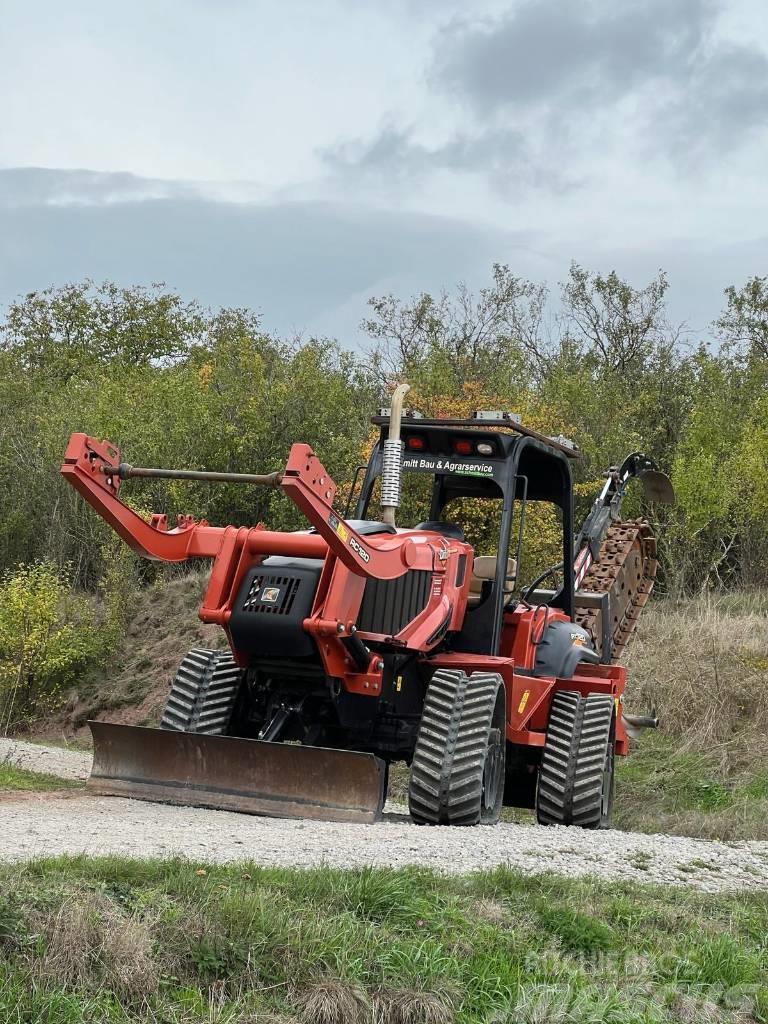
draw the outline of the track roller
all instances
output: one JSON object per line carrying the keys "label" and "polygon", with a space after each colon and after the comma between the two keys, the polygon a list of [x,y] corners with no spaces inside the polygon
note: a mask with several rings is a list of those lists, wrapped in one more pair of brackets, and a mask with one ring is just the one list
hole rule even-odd
{"label": "track roller", "polygon": [[477,672],[468,677],[463,671],[440,669],[432,676],[425,699],[411,769],[409,792],[409,808],[413,820],[420,824],[471,825],[496,823],[499,818],[504,790],[505,736],[505,687],[499,674]]}
{"label": "track roller", "polygon": [[196,649],[191,649],[181,662],[170,691],[160,723],[161,729],[212,735],[227,735],[234,708],[240,689],[243,672],[235,663],[229,652]]}
{"label": "track roller", "polygon": [[574,825],[591,829],[608,827],[613,797],[614,769],[614,703],[611,695],[591,694],[585,697],[574,691],[558,691],[553,698],[539,775],[536,799],[537,820],[542,824]]}

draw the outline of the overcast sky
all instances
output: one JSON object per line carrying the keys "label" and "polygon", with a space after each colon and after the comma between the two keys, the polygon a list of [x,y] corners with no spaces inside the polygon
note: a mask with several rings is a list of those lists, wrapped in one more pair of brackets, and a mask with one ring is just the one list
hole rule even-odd
{"label": "overcast sky", "polygon": [[0,304],[17,294],[89,276],[134,283],[160,280],[210,304],[237,303],[261,310],[268,329],[330,334],[354,345],[367,296],[392,290],[402,295],[463,281],[484,284],[493,261],[509,263],[518,274],[558,285],[571,260],[645,284],[660,266],[669,271],[671,316],[703,331],[722,305],[722,288],[768,270],[768,4],[763,0],[477,0],[445,0],[134,0],[130,3],[89,0],[0,0]]}

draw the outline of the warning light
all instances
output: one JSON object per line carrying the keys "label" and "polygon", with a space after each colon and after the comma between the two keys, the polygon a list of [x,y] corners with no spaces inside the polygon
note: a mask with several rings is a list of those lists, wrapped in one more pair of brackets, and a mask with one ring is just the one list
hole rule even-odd
{"label": "warning light", "polygon": [[471,455],[473,451],[472,443],[468,440],[458,440],[453,442],[453,449],[456,454],[463,455]]}
{"label": "warning light", "polygon": [[424,438],[419,436],[410,436],[406,442],[406,447],[411,450],[418,451],[423,451],[426,447],[426,443]]}

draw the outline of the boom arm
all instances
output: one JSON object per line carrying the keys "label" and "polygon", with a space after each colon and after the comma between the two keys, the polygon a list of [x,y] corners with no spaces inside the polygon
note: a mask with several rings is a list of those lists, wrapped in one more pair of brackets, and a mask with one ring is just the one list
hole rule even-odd
{"label": "boom arm", "polygon": [[579,588],[590,567],[598,556],[601,545],[611,524],[620,519],[620,511],[628,483],[634,478],[641,479],[647,499],[671,504],[674,500],[674,492],[669,478],[659,471],[654,460],[642,453],[636,452],[628,456],[620,466],[609,469],[606,482],[582,526],[576,541],[577,552],[574,563],[575,589]]}
{"label": "boom arm", "polygon": [[[288,555],[324,558],[329,547],[349,570],[362,577],[394,580],[411,568],[433,569],[431,549],[406,538],[396,538],[388,534],[364,539],[335,513],[332,505],[337,487],[308,444],[293,444],[284,471],[270,474],[225,474],[194,471],[135,468],[119,461],[119,450],[108,441],[98,441],[80,432],[71,436],[61,469],[62,475],[137,553],[147,558],[166,561],[181,561],[194,557],[215,557],[234,545],[253,555]],[[119,492],[122,480],[135,477],[154,477],[180,479],[227,480],[281,488],[317,530],[317,534],[272,532],[259,525],[251,528],[215,527],[187,516],[179,516],[175,528],[169,530],[166,516],[155,514],[148,523],[120,499]]]}

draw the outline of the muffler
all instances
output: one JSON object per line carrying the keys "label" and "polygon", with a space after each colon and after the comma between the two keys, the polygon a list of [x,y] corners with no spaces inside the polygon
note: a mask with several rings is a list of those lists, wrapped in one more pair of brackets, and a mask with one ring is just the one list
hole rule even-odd
{"label": "muffler", "polygon": [[655,710],[645,715],[636,715],[624,713],[622,717],[627,733],[631,739],[638,739],[643,729],[657,729],[659,726],[659,720]]}
{"label": "muffler", "polygon": [[382,522],[395,527],[395,515],[400,503],[403,443],[401,439],[401,424],[404,398],[411,386],[405,383],[398,386],[394,391],[391,402],[389,432],[383,447],[381,477],[381,492]]}
{"label": "muffler", "polygon": [[370,754],[324,748],[130,726],[88,721],[94,741],[94,760],[87,787],[96,794],[278,817],[363,823],[380,820],[385,797],[386,763]]}

